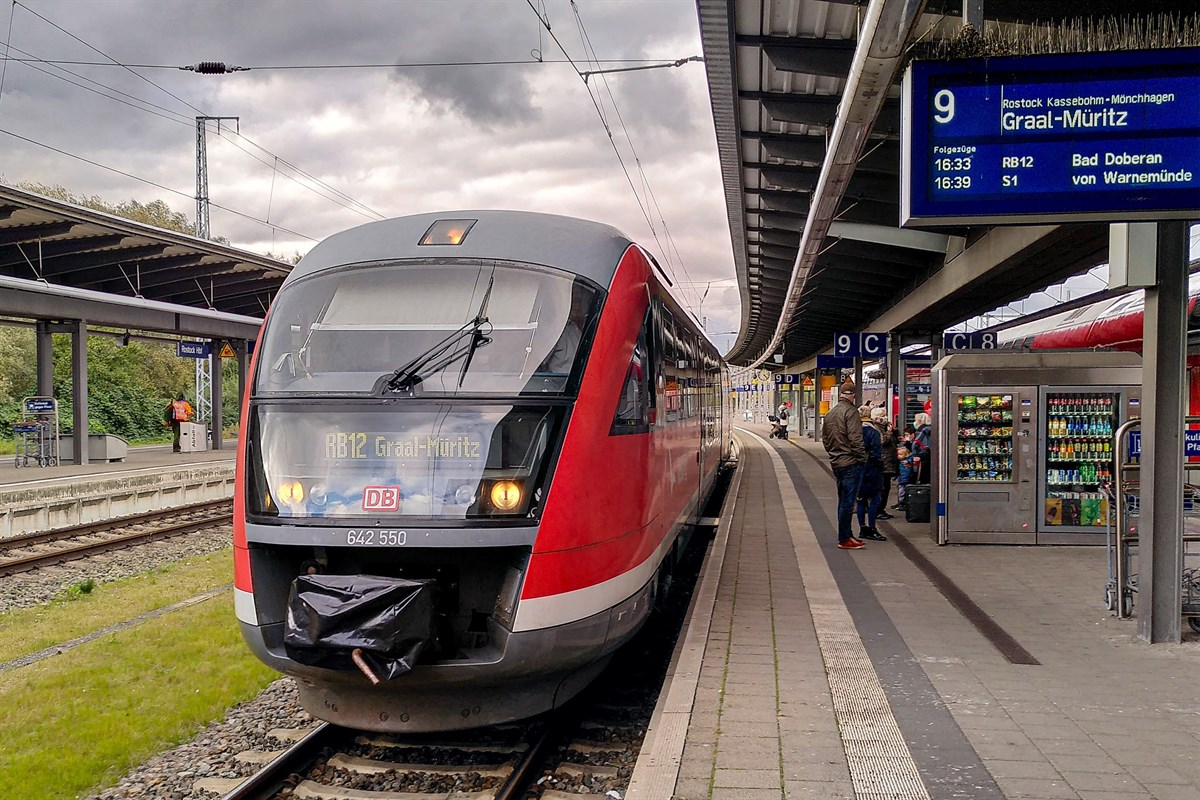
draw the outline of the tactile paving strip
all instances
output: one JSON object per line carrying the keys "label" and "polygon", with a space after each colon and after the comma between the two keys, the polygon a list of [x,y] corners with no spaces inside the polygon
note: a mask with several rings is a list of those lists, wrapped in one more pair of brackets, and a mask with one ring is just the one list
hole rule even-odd
{"label": "tactile paving strip", "polygon": [[[785,491],[783,495],[785,513],[799,565],[828,679],[836,718],[857,800],[929,800],[929,795],[897,723],[879,679],[797,496]],[[790,479],[780,456],[767,447],[780,487],[790,486]]]}

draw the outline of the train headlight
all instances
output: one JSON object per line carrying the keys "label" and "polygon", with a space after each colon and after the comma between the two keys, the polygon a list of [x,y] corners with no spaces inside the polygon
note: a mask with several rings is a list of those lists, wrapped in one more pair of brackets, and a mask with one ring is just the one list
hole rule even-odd
{"label": "train headlight", "polygon": [[279,484],[276,494],[280,503],[286,505],[299,505],[303,503],[305,498],[306,493],[303,484],[297,480],[285,480]]}
{"label": "train headlight", "polygon": [[431,225],[419,242],[419,245],[460,245],[477,220],[471,219],[443,219],[435,222]]}
{"label": "train headlight", "polygon": [[512,511],[520,505],[522,497],[521,485],[513,481],[501,480],[492,485],[490,499],[493,506],[500,511]]}
{"label": "train headlight", "polygon": [[475,487],[468,484],[463,484],[456,490],[454,495],[456,504],[468,506],[474,503],[476,499],[476,492]]}

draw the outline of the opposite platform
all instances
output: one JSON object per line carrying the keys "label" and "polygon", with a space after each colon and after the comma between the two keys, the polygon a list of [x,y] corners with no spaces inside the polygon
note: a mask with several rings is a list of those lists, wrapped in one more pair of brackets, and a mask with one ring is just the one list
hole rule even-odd
{"label": "opposite platform", "polygon": [[851,552],[836,549],[834,482],[819,443],[766,441],[764,428],[740,432],[741,449],[735,511],[718,532],[724,546],[719,573],[704,576],[629,791],[629,800],[675,797],[684,800],[830,798],[974,798],[1195,800],[1200,797],[1200,699],[1200,644],[1192,633],[1183,645],[1145,645],[1134,639],[1134,622],[1117,620],[1104,609],[1105,553],[1102,547],[935,546],[922,525],[879,523],[891,540]]}
{"label": "opposite platform", "polygon": [[82,466],[66,464],[53,467],[14,467],[12,458],[0,458],[0,538],[61,528],[193,503],[233,497],[235,442],[226,440],[224,450],[190,453],[172,453],[170,445],[130,448],[125,461],[95,463]]}

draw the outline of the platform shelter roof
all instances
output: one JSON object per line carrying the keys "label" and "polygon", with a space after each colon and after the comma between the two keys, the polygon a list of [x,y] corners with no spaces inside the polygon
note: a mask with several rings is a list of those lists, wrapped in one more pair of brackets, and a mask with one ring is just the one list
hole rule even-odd
{"label": "platform shelter roof", "polygon": [[[727,357],[733,364],[757,365],[781,353],[786,364],[807,360],[830,347],[835,331],[856,331],[886,315],[894,331],[934,333],[1105,261],[1108,241],[1106,225],[1042,226],[1029,237],[1007,231],[988,240],[989,228],[917,230],[899,228],[900,168],[900,77],[912,42],[962,37],[964,7],[982,8],[985,29],[1034,33],[1037,28],[1080,17],[1083,24],[1161,12],[1194,13],[1195,3],[1149,1],[1135,5],[1107,0],[1063,0],[1054,4],[1027,0],[928,0],[922,3],[897,0],[697,0],[699,18],[742,309],[741,331]],[[982,273],[965,278],[940,274],[954,258],[978,244],[982,245],[970,268]],[[909,312],[884,313],[924,288]],[[878,26],[867,23],[879,11]]]}
{"label": "platform shelter roof", "polygon": [[46,286],[72,289],[206,310],[261,320],[292,265],[230,246],[152,226],[0,184],[0,277],[38,281]]}

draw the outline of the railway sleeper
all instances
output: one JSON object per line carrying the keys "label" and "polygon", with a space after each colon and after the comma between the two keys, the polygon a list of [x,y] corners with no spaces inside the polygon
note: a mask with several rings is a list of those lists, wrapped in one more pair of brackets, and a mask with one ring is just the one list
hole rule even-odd
{"label": "railway sleeper", "polygon": [[607,779],[615,779],[619,777],[619,768],[605,765],[578,764],[570,762],[562,762],[555,769],[555,774],[560,774],[571,778],[584,779],[592,778]]}
{"label": "railway sleeper", "polygon": [[628,744],[618,742],[606,743],[599,743],[580,741],[572,741],[567,747],[567,750],[580,754],[611,753],[623,753],[628,752],[630,748]]}
{"label": "railway sleeper", "polygon": [[253,765],[266,765],[287,751],[282,750],[249,750],[243,751],[234,755],[234,760],[244,764]]}
{"label": "railway sleeper", "polygon": [[445,741],[408,741],[391,739],[386,737],[367,735],[360,735],[355,738],[355,743],[366,746],[394,749],[412,749],[424,747],[432,748],[447,749],[468,753],[522,754],[528,750],[528,746],[524,744],[515,745],[498,743],[464,744]]}
{"label": "railway sleeper", "polygon": [[314,728],[277,728],[268,731],[267,736],[277,741],[285,743],[294,743],[299,741],[309,734],[313,732]]}
{"label": "railway sleeper", "polygon": [[297,800],[493,800],[495,793],[490,791],[472,792],[443,792],[431,793],[367,790],[328,786],[305,780],[296,786],[291,796]]}
{"label": "railway sleeper", "polygon": [[392,771],[400,773],[410,772],[437,775],[458,775],[468,771],[484,777],[507,778],[513,771],[512,764],[496,765],[488,765],[472,764],[468,766],[456,765],[414,764],[389,762],[348,755],[343,753],[337,753],[329,758],[327,766],[366,775],[377,775]]}

